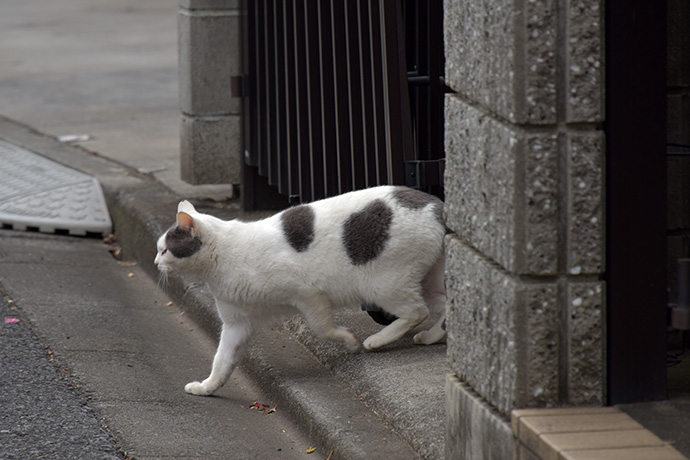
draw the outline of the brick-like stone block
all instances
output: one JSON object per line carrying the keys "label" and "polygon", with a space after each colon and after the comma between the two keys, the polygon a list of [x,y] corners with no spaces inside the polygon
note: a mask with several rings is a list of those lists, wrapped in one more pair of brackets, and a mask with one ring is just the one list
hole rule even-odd
{"label": "brick-like stone block", "polygon": [[552,283],[527,283],[510,275],[479,255],[460,241],[457,236],[449,236],[446,241],[446,278],[448,298],[447,322],[448,330],[448,353],[451,369],[501,412],[507,415],[514,407],[541,407],[558,403],[559,359],[559,332],[560,310],[556,285]]}
{"label": "brick-like stone block", "polygon": [[498,121],[491,116],[455,97],[449,95],[446,99],[446,218],[448,226],[465,240],[509,271],[521,274],[555,274],[558,267],[559,222],[558,139],[557,134],[528,132]]}
{"label": "brick-like stone block", "polygon": [[598,274],[604,272],[604,175],[603,171],[604,155],[604,135],[599,131],[572,133],[567,136],[568,164],[568,211],[567,250],[568,254],[567,267],[568,272],[573,275],[586,274]]}
{"label": "brick-like stone block", "polygon": [[599,122],[604,120],[604,76],[603,53],[603,2],[599,1],[567,0],[566,65],[565,71],[566,83],[566,122]]}
{"label": "brick-like stone block", "polygon": [[517,155],[520,157],[518,175],[525,178],[518,181],[516,193],[519,214],[516,224],[518,228],[518,250],[516,271],[521,274],[555,274],[558,269],[560,223],[559,184],[558,136],[552,133],[532,134],[525,133],[519,138]]}
{"label": "brick-like stone block", "polygon": [[[557,26],[558,22],[556,0],[526,0],[519,10],[524,11],[524,15],[518,15],[519,27],[517,31],[516,42],[519,52],[516,56],[516,64],[518,77],[517,90],[518,104],[522,104],[524,115],[518,114],[517,120],[523,123],[536,124],[555,123],[557,119],[557,51]],[[519,61],[524,59],[524,65]]]}
{"label": "brick-like stone block", "polygon": [[605,291],[603,282],[569,282],[567,289],[568,324],[567,328],[568,396],[568,403],[574,405],[601,405],[606,403],[606,360],[605,349],[606,341],[605,330],[606,326],[605,309]]}
{"label": "brick-like stone block", "polygon": [[445,51],[446,55],[446,81],[449,86],[463,95],[514,123],[546,124],[556,122],[556,45],[557,16],[554,0],[500,0],[489,2],[458,2],[446,0],[444,6]]}
{"label": "brick-like stone block", "polygon": [[511,459],[515,450],[514,441],[509,422],[498,414],[479,397],[471,388],[464,384],[455,375],[448,375],[446,386],[447,413],[446,436],[446,459],[469,459],[500,460]]}
{"label": "brick-like stone block", "polygon": [[509,270],[513,270],[515,251],[515,175],[516,161],[514,148],[518,135],[455,97],[446,97],[446,144],[447,160],[445,173],[446,197],[446,219],[450,228]]}
{"label": "brick-like stone block", "polygon": [[241,175],[241,121],[239,116],[235,116],[204,118],[191,118],[183,115],[181,121],[181,175],[183,180],[193,185],[206,184],[239,184]]}
{"label": "brick-like stone block", "polygon": [[231,77],[242,75],[241,48],[241,19],[239,11],[203,11],[199,12],[182,9],[178,17],[179,53],[179,86],[181,111],[185,114],[195,116],[207,116],[239,114],[241,110],[241,99],[231,97]]}

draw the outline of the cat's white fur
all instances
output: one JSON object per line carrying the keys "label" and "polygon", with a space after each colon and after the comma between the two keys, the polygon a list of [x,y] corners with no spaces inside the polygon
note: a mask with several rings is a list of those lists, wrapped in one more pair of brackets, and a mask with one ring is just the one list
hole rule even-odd
{"label": "cat's white fur", "polygon": [[[191,382],[184,388],[189,394],[210,395],[225,383],[245,350],[250,336],[257,330],[297,312],[303,314],[312,330],[321,337],[343,343],[350,350],[356,351],[361,345],[352,331],[334,324],[332,306],[358,306],[365,303],[375,304],[398,319],[364,341],[364,349],[372,350],[393,342],[427,318],[430,310],[442,314],[433,327],[414,336],[414,343],[431,344],[444,338],[445,299],[443,241],[446,229],[439,217],[440,202],[416,209],[402,206],[393,196],[394,187],[384,186],[349,193],[309,204],[314,211],[314,239],[307,250],[298,253],[286,240],[280,214],[255,222],[225,221],[199,212],[186,200],[178,205],[177,226],[189,231],[203,243],[193,256],[177,258],[166,248],[166,233],[159,239],[155,263],[162,272],[197,276],[207,282],[215,298],[219,316],[223,323],[220,340],[210,376],[201,382]],[[385,247],[376,258],[362,265],[354,265],[345,251],[342,238],[343,224],[351,215],[378,198],[394,211]]]}

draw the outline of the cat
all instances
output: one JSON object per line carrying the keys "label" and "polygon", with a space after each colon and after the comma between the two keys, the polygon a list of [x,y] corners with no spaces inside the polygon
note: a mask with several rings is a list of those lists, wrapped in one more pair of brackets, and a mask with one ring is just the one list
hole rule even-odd
{"label": "cat", "polygon": [[396,341],[428,317],[430,310],[441,315],[431,329],[416,334],[413,339],[418,344],[436,343],[445,337],[444,238],[447,230],[442,218],[443,204],[438,198],[416,190],[400,186],[378,186],[292,207],[273,216],[256,222],[226,221],[198,212],[189,201],[179,202],[176,223],[159,238],[154,263],[162,274],[194,275],[205,281],[214,295],[222,329],[210,376],[201,382],[187,383],[184,391],[196,395],[211,395],[226,382],[245,350],[252,333],[297,312],[303,314],[309,326],[317,336],[341,343],[354,352],[361,346],[353,331],[334,324],[332,306],[365,305],[386,315],[391,323],[362,342],[365,349],[373,350]]}

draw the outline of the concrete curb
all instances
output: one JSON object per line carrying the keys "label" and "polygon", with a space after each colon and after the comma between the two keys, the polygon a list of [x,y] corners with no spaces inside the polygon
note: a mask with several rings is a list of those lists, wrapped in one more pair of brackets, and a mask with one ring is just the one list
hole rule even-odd
{"label": "concrete curb", "polygon": [[[333,449],[332,459],[392,458],[401,459],[421,457],[356,395],[350,387],[329,371],[297,341],[295,334],[283,328],[276,328],[257,335],[242,366],[263,391],[275,397],[278,404],[319,446],[318,452],[328,454]],[[71,146],[4,117],[0,117],[0,138],[95,177],[100,181],[110,210],[114,229],[126,258],[137,260],[147,273],[156,280],[159,274],[151,262],[155,256],[155,243],[158,237],[170,224],[180,198],[150,176],[145,175],[79,147]],[[211,293],[186,278],[170,278],[166,289],[190,318],[212,336],[217,337],[220,326]],[[226,207],[216,215],[225,214],[222,218],[232,218],[242,214],[237,205]],[[300,367],[290,367],[297,361]],[[204,202],[197,205],[204,210]]]}

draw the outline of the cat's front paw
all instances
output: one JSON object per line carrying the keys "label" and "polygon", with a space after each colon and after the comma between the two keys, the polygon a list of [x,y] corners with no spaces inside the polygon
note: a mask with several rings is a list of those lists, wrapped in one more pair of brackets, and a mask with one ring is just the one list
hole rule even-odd
{"label": "cat's front paw", "polygon": [[212,392],[207,389],[201,382],[196,381],[188,383],[185,387],[185,392],[194,395],[205,396],[209,396]]}

